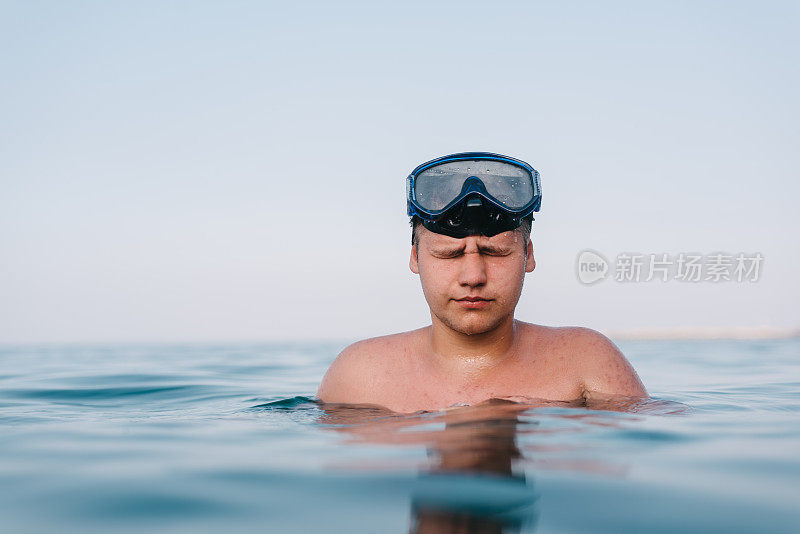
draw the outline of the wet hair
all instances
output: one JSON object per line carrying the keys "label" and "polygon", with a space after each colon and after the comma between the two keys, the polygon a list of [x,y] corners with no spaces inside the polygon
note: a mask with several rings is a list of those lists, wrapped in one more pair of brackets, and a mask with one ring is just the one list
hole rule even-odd
{"label": "wet hair", "polygon": [[[523,218],[522,223],[517,230],[522,231],[524,239],[524,247],[527,247],[527,241],[530,236],[532,228],[532,214]],[[422,219],[415,215],[410,220],[410,224],[412,228],[412,236],[411,243],[418,246],[419,242],[419,234],[418,229],[422,224]]]}

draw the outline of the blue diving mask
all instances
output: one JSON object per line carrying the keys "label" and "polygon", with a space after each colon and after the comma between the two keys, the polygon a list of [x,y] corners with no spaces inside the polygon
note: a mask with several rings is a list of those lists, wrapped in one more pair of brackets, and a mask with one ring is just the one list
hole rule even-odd
{"label": "blue diving mask", "polygon": [[429,231],[457,238],[478,234],[490,237],[503,232],[513,230],[521,225],[523,218],[540,209],[541,199],[541,188],[538,172],[525,162],[511,157],[485,152],[470,152],[449,155],[426,162],[415,168],[407,178],[407,212],[410,217],[418,216]]}

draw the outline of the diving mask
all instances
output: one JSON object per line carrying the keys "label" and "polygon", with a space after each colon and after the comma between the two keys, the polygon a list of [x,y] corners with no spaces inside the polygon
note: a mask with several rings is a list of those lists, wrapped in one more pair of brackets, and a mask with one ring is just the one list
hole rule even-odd
{"label": "diving mask", "polygon": [[415,168],[407,179],[407,211],[409,216],[421,217],[424,226],[431,231],[457,238],[480,234],[490,237],[519,227],[523,218],[540,209],[541,199],[541,189],[538,172],[525,162],[511,157],[485,152],[469,152],[445,156],[424,163]]}

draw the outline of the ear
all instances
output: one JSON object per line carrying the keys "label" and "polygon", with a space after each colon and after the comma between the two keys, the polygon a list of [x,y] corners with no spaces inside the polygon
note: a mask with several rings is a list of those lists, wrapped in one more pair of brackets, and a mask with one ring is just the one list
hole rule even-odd
{"label": "ear", "polygon": [[419,274],[418,261],[418,256],[417,249],[416,245],[412,245],[410,258],[409,265],[410,270],[415,274]]}
{"label": "ear", "polygon": [[527,243],[526,250],[526,265],[525,272],[529,273],[534,271],[536,264],[533,253],[533,247],[531,239],[529,238]]}

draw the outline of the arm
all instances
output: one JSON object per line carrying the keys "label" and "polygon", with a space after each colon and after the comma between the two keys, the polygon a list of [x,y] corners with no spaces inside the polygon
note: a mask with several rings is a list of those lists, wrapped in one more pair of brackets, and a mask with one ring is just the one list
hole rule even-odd
{"label": "arm", "polygon": [[648,397],[647,391],[636,372],[615,344],[605,336],[593,330],[586,328],[579,328],[579,332],[583,396],[587,401],[591,397],[615,395],[634,397]]}

